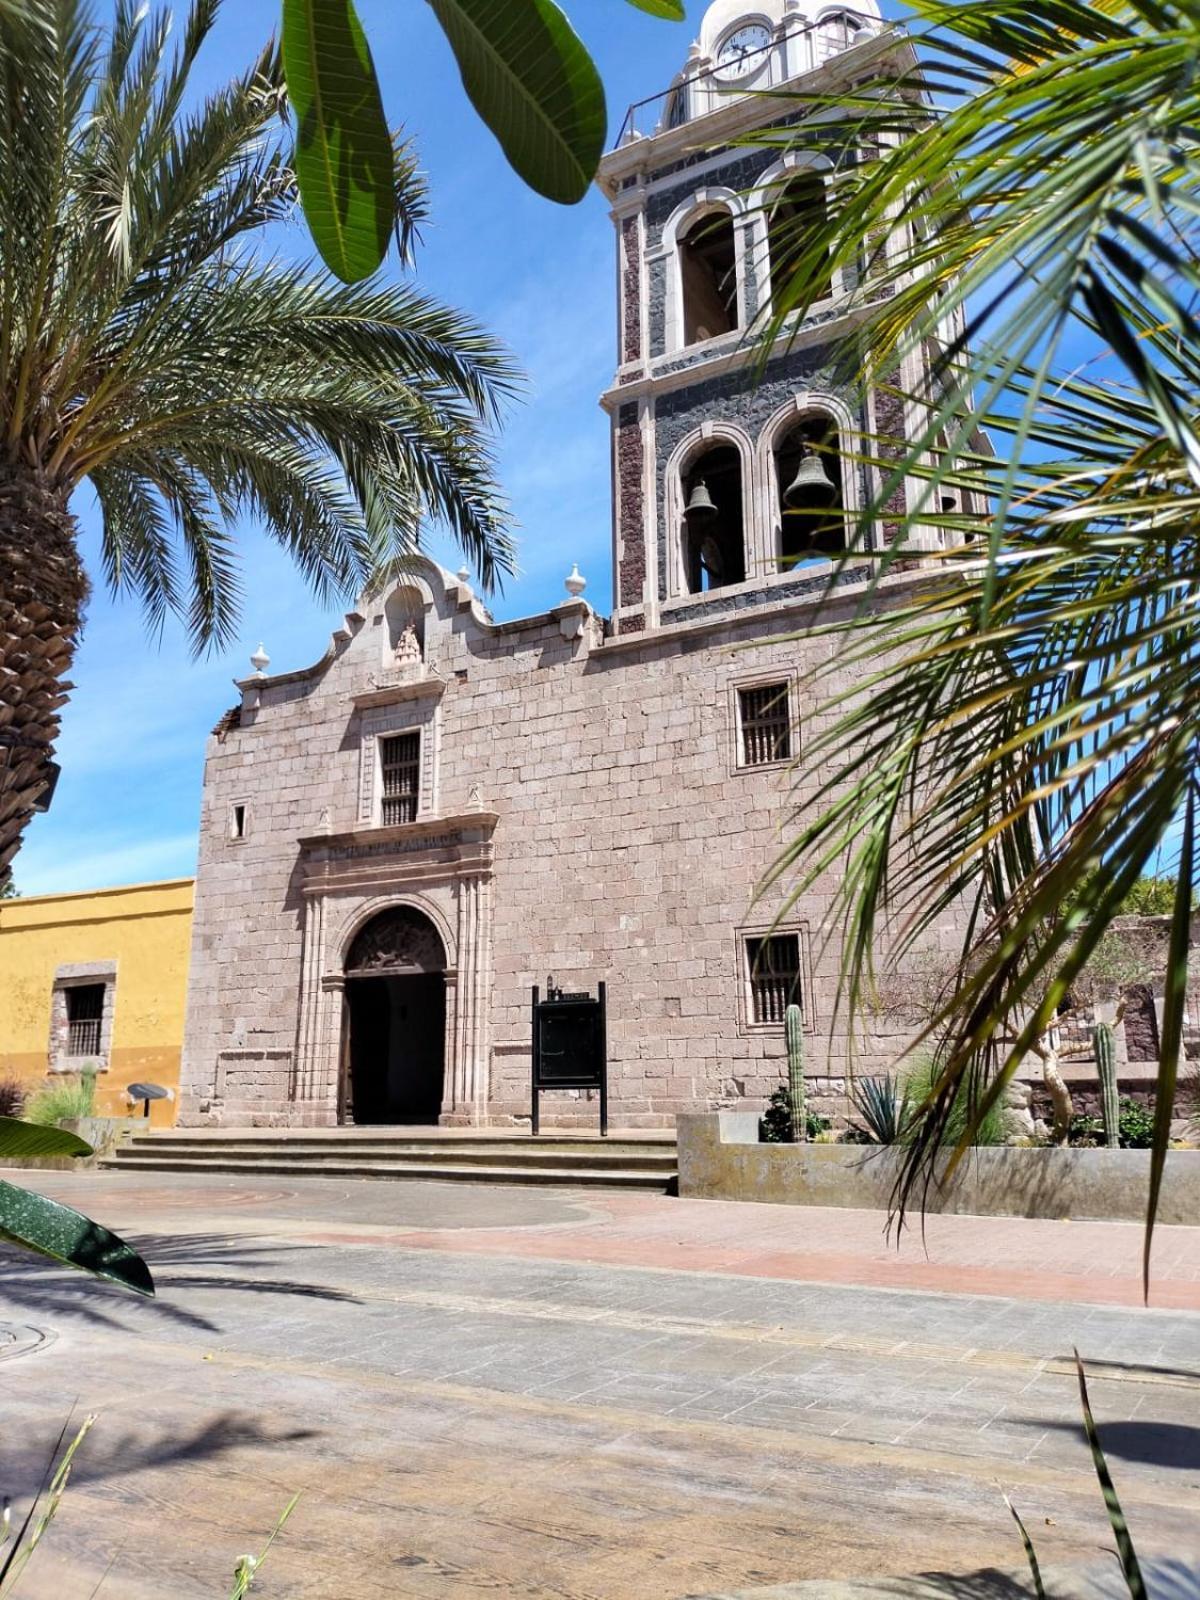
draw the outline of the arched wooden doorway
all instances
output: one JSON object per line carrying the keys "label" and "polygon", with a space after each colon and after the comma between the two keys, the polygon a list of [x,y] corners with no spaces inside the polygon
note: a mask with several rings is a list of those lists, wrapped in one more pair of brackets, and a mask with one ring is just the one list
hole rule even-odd
{"label": "arched wooden doorway", "polygon": [[442,940],[430,919],[411,906],[396,906],[379,913],[359,930],[346,957],[346,1002],[339,1121],[357,1124],[436,1124],[442,1108],[445,1064],[446,956]]}

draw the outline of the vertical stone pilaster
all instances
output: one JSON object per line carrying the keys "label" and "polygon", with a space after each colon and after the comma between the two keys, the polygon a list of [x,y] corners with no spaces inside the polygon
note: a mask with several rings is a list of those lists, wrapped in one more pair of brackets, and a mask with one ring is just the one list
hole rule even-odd
{"label": "vertical stone pilaster", "polygon": [[641,219],[639,215],[624,217],[620,225],[620,297],[621,305],[620,360],[623,365],[643,360],[642,280],[641,265],[642,252]]}
{"label": "vertical stone pilaster", "polygon": [[[638,405],[632,403],[619,406],[615,427],[615,467],[616,483],[615,506],[618,557],[616,606],[619,613],[644,606],[647,568],[647,546],[645,534],[645,446]],[[628,631],[628,619],[622,619],[621,632]]]}
{"label": "vertical stone pilaster", "polygon": [[457,929],[458,963],[456,973],[447,975],[447,1083],[442,1120],[475,1123],[482,1121],[486,1113],[488,1090],[489,997],[491,961],[491,905],[490,882],[482,875],[463,877],[457,886],[458,925]]}
{"label": "vertical stone pilaster", "polygon": [[302,939],[299,1023],[290,1097],[294,1102],[309,1101],[314,1097],[319,1064],[322,989],[321,980],[324,968],[324,932],[325,906],[324,895],[305,895]]}
{"label": "vertical stone pilaster", "polygon": [[[903,460],[906,451],[905,406],[901,395],[885,390],[876,390],[872,397],[872,413],[874,440],[869,444],[880,463],[877,469],[881,477],[891,470],[891,464]],[[882,547],[893,544],[899,536],[902,522],[907,512],[907,497],[904,484],[899,484],[883,508],[885,519],[875,534]]]}

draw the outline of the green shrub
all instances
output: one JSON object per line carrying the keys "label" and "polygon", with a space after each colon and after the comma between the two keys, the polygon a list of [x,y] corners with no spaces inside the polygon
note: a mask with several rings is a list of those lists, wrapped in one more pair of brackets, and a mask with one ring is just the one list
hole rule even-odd
{"label": "green shrub", "polygon": [[[759,1120],[759,1142],[793,1142],[791,1095],[786,1085],[782,1085],[771,1095],[767,1110]],[[814,1141],[819,1134],[828,1132],[831,1125],[829,1120],[807,1110],[805,1120],[808,1141]]]}
{"label": "green shrub", "polygon": [[1095,1147],[1104,1141],[1104,1123],[1101,1117],[1078,1114],[1071,1119],[1068,1134],[1068,1143],[1074,1146]]}
{"label": "green shrub", "polygon": [[[919,1109],[930,1093],[937,1076],[936,1064],[926,1059],[915,1063],[905,1080],[905,1092],[910,1109],[909,1130],[917,1127]],[[971,1105],[970,1088],[964,1080],[955,1094],[941,1142],[946,1145],[957,1145],[969,1124]],[[1005,1135],[1004,1111],[1002,1105],[995,1105],[989,1110],[976,1132],[973,1143],[978,1146],[992,1146],[1004,1143]]]}
{"label": "green shrub", "polygon": [[10,1074],[0,1077],[0,1116],[17,1118],[21,1116],[26,1096],[25,1088],[21,1080]]}
{"label": "green shrub", "polygon": [[[1146,1149],[1152,1146],[1154,1119],[1154,1109],[1123,1095],[1119,1102],[1118,1127],[1118,1143],[1122,1149]],[[1069,1136],[1070,1144],[1088,1147],[1104,1144],[1104,1123],[1101,1117],[1078,1115],[1072,1119]]]}
{"label": "green shrub", "polygon": [[25,1120],[43,1125],[54,1126],[68,1120],[76,1120],[94,1115],[96,1078],[96,1071],[85,1071],[77,1078],[68,1078],[63,1081],[50,1084],[34,1093],[25,1104],[23,1115]]}
{"label": "green shrub", "polygon": [[1154,1110],[1128,1097],[1122,1097],[1119,1104],[1118,1131],[1120,1147],[1138,1149],[1150,1148],[1153,1142]]}

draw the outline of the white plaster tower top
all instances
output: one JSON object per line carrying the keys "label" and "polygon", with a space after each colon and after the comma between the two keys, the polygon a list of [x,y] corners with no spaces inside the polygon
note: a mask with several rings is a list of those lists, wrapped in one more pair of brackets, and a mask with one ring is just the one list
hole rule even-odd
{"label": "white plaster tower top", "polygon": [[819,67],[832,57],[856,46],[879,31],[884,23],[876,0],[762,0],[748,4],[746,0],[714,0],[703,16],[698,37],[691,47],[686,64],[672,86],[658,130],[692,121],[723,104],[740,91],[749,93],[777,86]]}

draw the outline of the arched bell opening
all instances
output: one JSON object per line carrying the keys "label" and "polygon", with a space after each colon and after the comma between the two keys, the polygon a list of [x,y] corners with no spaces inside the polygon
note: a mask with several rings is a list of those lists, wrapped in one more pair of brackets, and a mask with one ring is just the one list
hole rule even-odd
{"label": "arched bell opening", "polygon": [[780,510],[779,568],[785,571],[808,559],[823,558],[844,551],[847,547],[840,436],[835,422],[825,415],[812,415],[803,419],[783,436],[775,452],[776,473]]}
{"label": "arched bell opening", "polygon": [[684,575],[687,591],[694,594],[742,582],[745,577],[745,536],[741,455],[735,447],[720,445],[706,451],[683,476],[684,527],[683,532]]}
{"label": "arched bell opening", "polygon": [[680,237],[678,243],[682,304],[682,332],[684,345],[692,345],[735,330],[738,325],[736,243],[733,216],[727,208],[721,207],[698,216]]}
{"label": "arched bell opening", "polygon": [[429,1125],[438,1123],[443,1103],[445,1068],[446,954],[442,939],[430,919],[414,907],[401,905],[380,912],[361,928],[350,946],[345,963],[345,1028],[339,1121],[354,1124]]}
{"label": "arched bell opening", "polygon": [[[777,313],[784,305],[788,282],[803,268],[802,286],[810,300],[822,300],[831,297],[833,288],[827,250],[822,243],[829,234],[825,182],[819,171],[803,170],[786,179],[775,192],[770,209],[767,228],[772,302]],[[815,248],[820,252],[813,258]]]}

